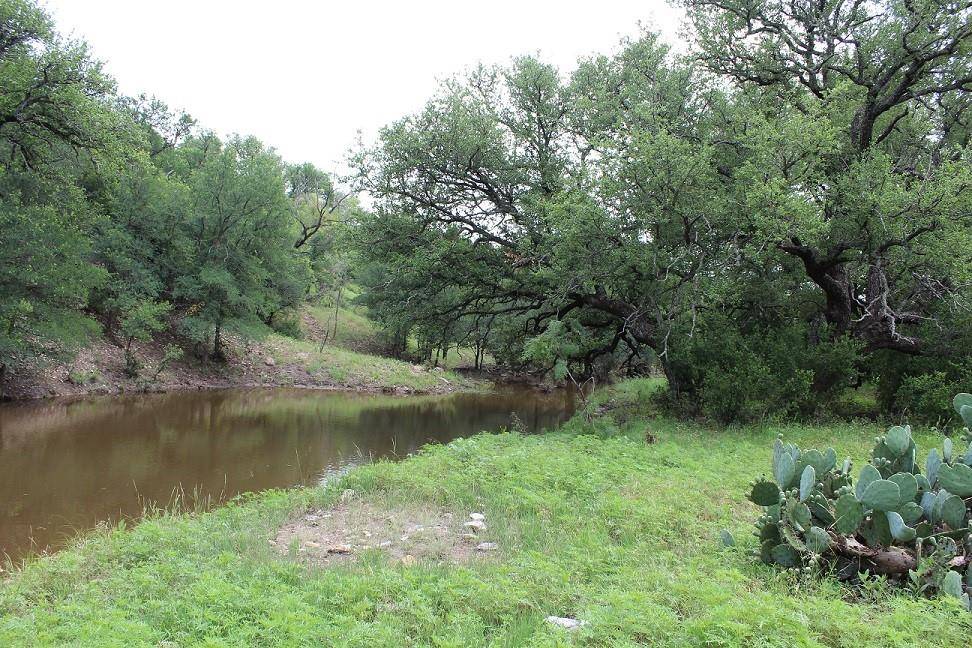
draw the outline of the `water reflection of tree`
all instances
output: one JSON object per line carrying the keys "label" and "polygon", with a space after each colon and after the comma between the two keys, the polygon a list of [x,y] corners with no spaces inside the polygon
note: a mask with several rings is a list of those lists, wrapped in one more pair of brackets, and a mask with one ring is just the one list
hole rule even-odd
{"label": "water reflection of tree", "polygon": [[70,402],[49,402],[35,407],[0,407],[0,545],[13,553],[26,540],[28,528],[41,544],[56,540],[65,528],[85,528],[102,519],[140,513],[143,504],[137,496],[165,504],[176,487],[218,496],[285,486],[364,458],[402,456],[429,442],[446,442],[457,437],[509,425],[512,411],[533,430],[554,425],[564,418],[569,402],[565,396],[513,391],[498,393],[406,398],[288,390],[233,390],[89,399]]}

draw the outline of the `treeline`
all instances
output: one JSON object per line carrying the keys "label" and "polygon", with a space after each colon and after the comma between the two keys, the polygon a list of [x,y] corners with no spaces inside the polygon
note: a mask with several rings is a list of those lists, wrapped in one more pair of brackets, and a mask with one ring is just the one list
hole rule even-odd
{"label": "treeline", "polygon": [[330,280],[335,244],[331,223],[338,212],[355,209],[353,200],[336,190],[329,176],[311,165],[288,165],[256,138],[233,137],[224,141],[154,99],[122,97],[82,43],[60,38],[49,17],[30,0],[0,0],[0,379],[42,353],[53,354],[95,332],[104,333],[126,349],[126,367],[133,376],[140,370],[136,346],[165,330],[172,330],[203,356],[222,358],[226,332],[251,333],[268,327],[293,328],[294,307]]}
{"label": "treeline", "polygon": [[761,417],[770,413],[807,414],[830,407],[849,388],[874,384],[884,409],[932,418],[947,416],[950,395],[972,385],[970,298],[972,279],[972,175],[969,142],[972,92],[972,29],[969,3],[947,0],[794,2],[775,0],[689,0],[684,2],[694,39],[690,53],[677,57],[651,32],[625,44],[617,54],[584,59],[569,77],[531,56],[447,82],[423,111],[387,126],[377,144],[356,157],[361,183],[376,200],[374,215],[356,232],[368,304],[396,341],[417,340],[428,354],[462,344],[507,363],[540,367],[565,380],[663,369],[675,405],[725,420]]}

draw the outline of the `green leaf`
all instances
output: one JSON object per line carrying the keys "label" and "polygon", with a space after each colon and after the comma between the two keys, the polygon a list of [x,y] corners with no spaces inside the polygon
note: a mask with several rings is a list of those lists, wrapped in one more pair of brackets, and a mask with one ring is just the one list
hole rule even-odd
{"label": "green leaf", "polygon": [[813,526],[807,532],[804,539],[807,549],[813,553],[820,554],[827,550],[830,545],[830,538],[825,530],[817,526]]}
{"label": "green leaf", "polygon": [[960,599],[963,593],[962,579],[960,574],[956,571],[950,570],[945,576],[942,583],[942,591],[947,595]]}
{"label": "green leaf", "polygon": [[972,394],[966,393],[958,393],[953,399],[953,406],[956,412],[957,413],[962,414],[962,408],[968,406],[972,406]]}
{"label": "green leaf", "polygon": [[916,531],[905,524],[902,518],[897,512],[889,511],[886,514],[890,531],[894,539],[903,542],[909,542],[915,539],[916,535]]}
{"label": "green leaf", "polygon": [[775,561],[773,554],[774,548],[780,544],[778,538],[777,540],[767,539],[760,544],[760,559],[766,564],[772,565]]}
{"label": "green leaf", "polygon": [[800,554],[789,545],[784,543],[777,545],[770,550],[771,557],[774,562],[786,568],[791,568],[799,566],[801,562]]}
{"label": "green leaf", "polygon": [[885,443],[890,451],[899,456],[904,454],[909,448],[911,441],[911,437],[910,428],[901,426],[894,426],[888,432],[885,438]]}
{"label": "green leaf", "polygon": [[775,483],[765,480],[758,480],[753,486],[748,498],[754,503],[761,506],[771,506],[779,503],[780,490]]}
{"label": "green leaf", "polygon": [[861,501],[865,507],[879,511],[891,511],[896,508],[900,500],[900,491],[897,485],[892,481],[880,479],[870,483],[864,491]]}
{"label": "green leaf", "polygon": [[949,495],[942,504],[940,513],[941,518],[952,530],[963,528],[966,515],[966,507],[963,499],[955,495]]}
{"label": "green leaf", "polygon": [[816,482],[816,472],[813,465],[807,465],[803,471],[800,480],[800,500],[804,501],[809,497]]}
{"label": "green leaf", "polygon": [[938,476],[938,480],[942,488],[950,492],[963,498],[972,497],[972,468],[964,464],[957,463],[951,466],[943,464],[939,470]]}
{"label": "green leaf", "polygon": [[846,493],[838,498],[836,505],[836,510],[837,518],[835,523],[835,527],[838,532],[843,535],[851,535],[855,533],[863,520],[864,516],[863,505],[850,493]]}
{"label": "green leaf", "polygon": [[777,524],[768,523],[761,526],[759,537],[761,542],[764,542],[768,540],[772,540],[774,545],[782,541]]}
{"label": "green leaf", "polygon": [[789,515],[792,522],[799,527],[800,531],[807,528],[811,525],[811,514],[809,509],[805,503],[801,502],[798,502],[789,507]]}
{"label": "green leaf", "polygon": [[874,481],[881,479],[881,474],[873,465],[867,464],[862,469],[857,483],[855,487],[855,493],[858,500],[862,500],[865,489]]}
{"label": "green leaf", "polygon": [[914,502],[908,502],[899,507],[897,512],[901,515],[906,524],[912,525],[918,522],[924,515],[924,511],[921,505]]}
{"label": "green leaf", "polygon": [[878,514],[870,518],[861,528],[860,532],[868,546],[882,546],[886,547],[891,545],[893,538],[890,531],[889,522],[886,516]]}
{"label": "green leaf", "polygon": [[795,474],[796,466],[793,458],[789,453],[784,453],[780,458],[778,464],[774,469],[774,476],[778,485],[783,489],[789,488]]}
{"label": "green leaf", "polygon": [[936,448],[932,448],[929,452],[925,464],[927,479],[933,487],[937,479],[938,472],[943,462]]}
{"label": "green leaf", "polygon": [[917,480],[913,474],[909,473],[897,473],[888,478],[899,487],[899,504],[904,504],[908,502],[913,502],[917,496],[918,488]]}
{"label": "green leaf", "polygon": [[730,531],[724,528],[720,533],[720,541],[724,547],[730,547],[735,546],[736,543],[734,537]]}

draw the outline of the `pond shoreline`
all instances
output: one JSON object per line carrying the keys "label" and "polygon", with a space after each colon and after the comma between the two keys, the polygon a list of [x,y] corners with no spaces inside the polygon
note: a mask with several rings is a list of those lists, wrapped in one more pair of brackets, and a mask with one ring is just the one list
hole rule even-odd
{"label": "pond shoreline", "polygon": [[0,407],[0,496],[5,514],[0,517],[0,553],[16,556],[31,548],[59,547],[77,529],[90,529],[107,520],[140,519],[146,507],[168,509],[173,501],[219,504],[240,493],[318,483],[320,476],[379,458],[402,458],[431,443],[445,443],[460,437],[511,427],[530,433],[554,427],[571,415],[574,403],[570,395],[512,387],[483,391],[420,396],[328,389],[257,386],[147,394],[91,395],[8,403]]}
{"label": "pond shoreline", "polygon": [[259,387],[290,387],[328,391],[358,391],[364,393],[423,394],[445,394],[483,389],[484,378],[464,375],[458,371],[426,366],[364,351],[335,347],[317,350],[281,336],[274,336],[259,343],[237,340],[228,342],[227,360],[220,362],[197,358],[189,354],[165,367],[154,381],[146,378],[163,360],[163,343],[145,345],[140,351],[145,369],[142,376],[134,378],[125,373],[124,350],[106,339],[93,340],[69,361],[48,356],[9,372],[0,386],[0,402],[16,402],[69,396],[110,395]]}

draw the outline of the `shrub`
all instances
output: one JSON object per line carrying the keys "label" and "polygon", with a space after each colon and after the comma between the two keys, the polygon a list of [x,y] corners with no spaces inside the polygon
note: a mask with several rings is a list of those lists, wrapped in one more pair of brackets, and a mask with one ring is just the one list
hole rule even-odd
{"label": "shrub", "polygon": [[[972,538],[968,524],[968,501],[972,501],[972,437],[966,428],[967,450],[958,452],[950,438],[945,438],[941,452],[935,447],[928,453],[923,474],[917,461],[917,450],[909,427],[895,426],[876,440],[871,459],[853,482],[849,458],[838,467],[835,450],[800,449],[777,438],[772,459],[773,480],[761,479],[754,481],[748,498],[765,509],[756,524],[760,545],[759,556],[765,563],[793,569],[816,563],[832,567],[841,579],[855,579],[862,571],[882,575],[922,593],[944,592],[960,598],[967,609],[972,610],[968,593],[972,590]],[[953,401],[956,412],[972,427],[972,394],[959,394]]]}
{"label": "shrub", "polygon": [[277,333],[293,339],[300,340],[304,338],[304,333],[301,327],[299,315],[295,313],[286,313],[270,319],[270,327]]}
{"label": "shrub", "polygon": [[895,395],[895,402],[898,408],[912,419],[942,425],[950,423],[953,417],[953,413],[947,406],[950,395],[955,393],[956,382],[941,370],[929,373],[903,377]]}

